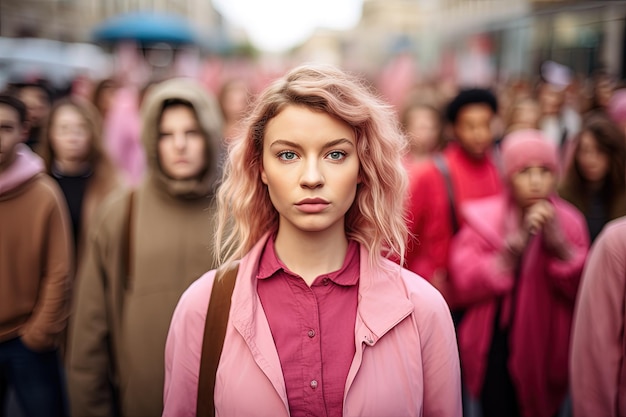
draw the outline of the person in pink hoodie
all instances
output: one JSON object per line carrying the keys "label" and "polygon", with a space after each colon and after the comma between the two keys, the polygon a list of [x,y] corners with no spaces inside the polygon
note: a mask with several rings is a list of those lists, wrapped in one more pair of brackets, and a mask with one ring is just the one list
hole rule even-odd
{"label": "person in pink hoodie", "polygon": [[502,194],[466,204],[463,208],[466,223],[452,242],[450,256],[450,276],[461,303],[467,307],[466,314],[458,330],[459,344],[464,382],[471,396],[480,403],[484,416],[554,417],[566,399],[568,387],[569,338],[575,298],[589,243],[585,219],[579,211],[556,195],[555,189],[558,166],[557,150],[539,130],[517,130],[505,137],[502,146],[502,159],[507,189]]}
{"label": "person in pink hoodie", "polygon": [[0,415],[4,414],[7,388],[11,388],[15,393],[21,413],[25,416],[42,416],[61,417],[67,415],[65,385],[59,352],[59,348],[70,311],[72,259],[70,226],[64,198],[56,182],[45,174],[43,161],[23,143],[27,136],[26,107],[21,101],[11,96],[0,95]]}
{"label": "person in pink hoodie", "polygon": [[574,318],[570,366],[573,409],[575,417],[626,417],[626,340],[624,331],[626,320],[626,235],[626,217],[622,217],[607,224],[592,247],[584,270]]}
{"label": "person in pink hoodie", "polygon": [[[232,140],[218,197],[218,222],[216,247],[220,262],[227,265],[240,259],[214,390],[215,416],[405,416],[460,417],[462,413],[458,352],[450,312],[442,296],[423,279],[382,255],[403,257],[407,231],[402,214],[406,174],[401,160],[405,141],[396,124],[391,109],[376,98],[353,76],[326,65],[297,67],[267,88],[258,98],[241,135]],[[172,318],[165,351],[164,416],[195,416],[197,410],[199,375],[206,313],[216,273],[213,269],[194,283],[182,296]]]}

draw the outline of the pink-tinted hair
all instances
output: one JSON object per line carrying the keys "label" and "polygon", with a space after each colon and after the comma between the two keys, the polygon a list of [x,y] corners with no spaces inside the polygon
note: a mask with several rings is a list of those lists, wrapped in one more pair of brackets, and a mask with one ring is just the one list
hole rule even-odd
{"label": "pink-tinted hair", "polygon": [[228,262],[241,257],[250,250],[263,234],[278,227],[278,214],[270,200],[268,192],[260,177],[264,136],[267,123],[286,107],[292,105],[305,106],[316,111],[322,111],[343,121],[354,128],[362,182],[358,186],[355,201],[346,214],[346,235],[368,248],[371,254],[371,264],[377,264],[380,255],[404,259],[407,232],[403,209],[407,179],[401,160],[406,142],[392,107],[375,96],[359,78],[330,66],[306,65],[292,70],[260,94],[244,124],[242,134],[231,142],[223,174],[223,179],[218,194],[218,220],[216,248],[219,263]]}

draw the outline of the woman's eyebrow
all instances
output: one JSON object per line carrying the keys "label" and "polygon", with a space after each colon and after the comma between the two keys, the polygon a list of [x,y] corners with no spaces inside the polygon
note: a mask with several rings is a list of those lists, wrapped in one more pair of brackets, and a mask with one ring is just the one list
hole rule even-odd
{"label": "woman's eyebrow", "polygon": [[[354,146],[353,142],[345,138],[340,138],[331,141],[327,143],[323,146],[323,150],[329,148],[342,144],[346,144],[352,146]],[[300,144],[286,140],[278,139],[270,144],[270,147],[277,145],[281,145],[286,146],[293,148],[302,149],[302,147]]]}

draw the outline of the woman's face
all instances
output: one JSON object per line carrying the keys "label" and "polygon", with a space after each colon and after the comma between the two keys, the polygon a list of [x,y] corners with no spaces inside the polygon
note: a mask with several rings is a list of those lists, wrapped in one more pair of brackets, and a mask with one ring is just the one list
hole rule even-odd
{"label": "woman's face", "polygon": [[609,171],[610,165],[610,160],[609,155],[600,148],[597,141],[591,132],[584,131],[580,138],[580,143],[576,155],[576,159],[580,172],[584,179],[590,182],[598,182],[604,180]]}
{"label": "woman's face", "polygon": [[71,105],[64,105],[55,112],[50,129],[50,141],[55,160],[74,162],[83,162],[88,159],[91,147],[92,133],[87,122],[78,109]]}
{"label": "woman's face", "polygon": [[527,208],[541,200],[547,199],[554,191],[556,184],[556,176],[551,170],[540,164],[529,164],[521,170],[515,173],[511,176],[510,183],[513,196],[519,207],[523,209]]}
{"label": "woman's face", "polygon": [[192,179],[199,176],[206,166],[206,158],[205,153],[206,141],[193,110],[186,105],[178,105],[165,108],[162,114],[159,126],[158,157],[160,165],[164,173],[171,178],[178,180]]}
{"label": "woman's face", "polygon": [[278,212],[280,233],[291,233],[296,236],[305,233],[330,233],[345,234],[344,227],[345,215],[354,202],[358,185],[360,181],[360,163],[357,153],[355,132],[349,125],[323,112],[313,111],[303,106],[289,105],[267,123],[263,144],[261,179],[267,185],[269,196],[273,205]]}

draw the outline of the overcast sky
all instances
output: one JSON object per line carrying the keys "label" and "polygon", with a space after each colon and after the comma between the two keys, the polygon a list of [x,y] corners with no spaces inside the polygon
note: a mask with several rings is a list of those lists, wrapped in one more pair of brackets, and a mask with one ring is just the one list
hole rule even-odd
{"label": "overcast sky", "polygon": [[362,0],[212,0],[215,6],[229,22],[236,26],[245,29],[252,43],[259,49],[272,52],[281,52],[290,48],[307,39],[313,32],[316,27],[322,27],[334,29],[348,29],[357,24],[361,14]]}

